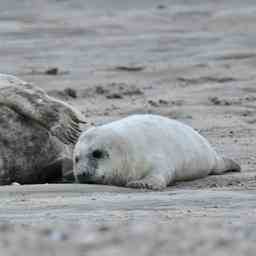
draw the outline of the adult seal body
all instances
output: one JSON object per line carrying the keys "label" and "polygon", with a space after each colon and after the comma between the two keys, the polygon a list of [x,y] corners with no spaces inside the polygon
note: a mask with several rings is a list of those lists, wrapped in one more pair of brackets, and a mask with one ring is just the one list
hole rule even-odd
{"label": "adult seal body", "polygon": [[15,182],[23,184],[33,183],[54,182],[62,179],[65,166],[70,165],[72,171],[72,157],[68,160],[68,145],[71,146],[76,142],[81,132],[79,124],[83,122],[81,114],[71,106],[64,102],[49,96],[46,92],[41,89],[14,76],[2,74],[0,74],[0,185],[6,185]]}
{"label": "adult seal body", "polygon": [[75,147],[73,163],[74,169],[74,174],[77,180],[82,183],[96,183],[109,184],[139,188],[155,189],[156,190],[162,189],[176,181],[190,180],[204,177],[210,174],[220,174],[230,171],[240,171],[240,166],[233,160],[219,156],[206,139],[192,128],[175,120],[155,115],[135,115],[104,125],[90,129],[82,133]]}

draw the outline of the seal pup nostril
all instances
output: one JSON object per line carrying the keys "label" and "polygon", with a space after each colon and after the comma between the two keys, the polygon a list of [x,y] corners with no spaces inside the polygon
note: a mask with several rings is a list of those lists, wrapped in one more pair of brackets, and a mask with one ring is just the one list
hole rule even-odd
{"label": "seal pup nostril", "polygon": [[78,163],[79,159],[79,157],[77,156],[75,156],[75,163]]}

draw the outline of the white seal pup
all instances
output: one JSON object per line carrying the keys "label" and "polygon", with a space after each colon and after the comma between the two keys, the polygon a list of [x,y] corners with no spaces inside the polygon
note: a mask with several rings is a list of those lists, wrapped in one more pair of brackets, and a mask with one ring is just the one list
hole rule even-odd
{"label": "white seal pup", "polygon": [[176,181],[190,180],[204,177],[210,174],[221,174],[228,171],[240,171],[240,166],[232,160],[219,156],[206,139],[192,128],[178,121],[155,115],[135,115],[104,125],[90,129],[82,133],[74,149],[74,159],[73,157],[74,174],[78,182],[85,183],[96,183],[109,184],[139,188],[144,188],[158,190],[162,189]]}
{"label": "white seal pup", "polygon": [[77,140],[81,132],[78,124],[85,122],[81,114],[71,106],[64,102],[49,96],[41,89],[14,76],[2,74],[0,74],[0,185],[10,184],[16,182],[23,184],[61,181],[63,174],[64,169],[72,168],[72,158],[66,153],[68,147],[63,144],[73,145]]}

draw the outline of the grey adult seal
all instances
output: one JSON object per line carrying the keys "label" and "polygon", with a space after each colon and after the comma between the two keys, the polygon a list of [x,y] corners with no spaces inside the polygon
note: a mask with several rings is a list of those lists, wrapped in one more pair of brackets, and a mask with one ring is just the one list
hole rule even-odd
{"label": "grey adult seal", "polygon": [[65,155],[66,145],[71,145],[75,143],[81,132],[79,124],[84,122],[82,114],[66,103],[49,96],[41,89],[14,76],[2,74],[0,74],[0,185],[16,182],[24,184],[27,183],[37,183],[53,181],[62,175],[63,160],[65,159]]}
{"label": "grey adult seal", "polygon": [[74,149],[74,173],[78,181],[82,183],[94,183],[111,184],[136,188],[144,188],[157,190],[162,189],[176,181],[190,180],[204,177],[210,174],[221,174],[228,171],[240,171],[240,167],[234,160],[219,156],[206,139],[190,127],[178,121],[155,115],[135,115],[104,125],[90,129],[82,133]]}

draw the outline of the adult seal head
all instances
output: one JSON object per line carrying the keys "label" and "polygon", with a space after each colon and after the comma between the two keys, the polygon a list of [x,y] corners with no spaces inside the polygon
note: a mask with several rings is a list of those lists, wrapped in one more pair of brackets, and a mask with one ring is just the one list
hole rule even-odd
{"label": "adult seal head", "polygon": [[109,184],[139,188],[155,189],[156,190],[162,189],[176,181],[186,180],[190,180],[204,177],[210,174],[220,174],[229,171],[240,171],[240,166],[232,160],[219,156],[206,139],[190,127],[180,122],[156,115],[134,115],[105,125],[89,129],[81,135],[75,147],[73,160],[74,170],[74,174],[78,182],[85,183],[96,183]]}

